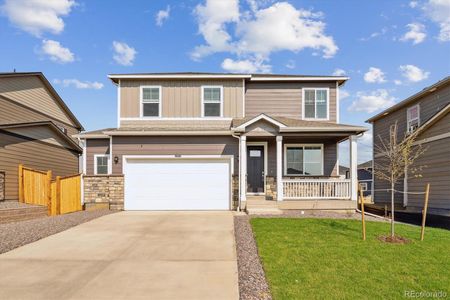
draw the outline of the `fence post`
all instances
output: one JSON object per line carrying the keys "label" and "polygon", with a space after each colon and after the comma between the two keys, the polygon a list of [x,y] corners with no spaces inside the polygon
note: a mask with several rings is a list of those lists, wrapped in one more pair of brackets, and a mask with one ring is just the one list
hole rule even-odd
{"label": "fence post", "polygon": [[422,221],[421,232],[421,236],[420,240],[423,241],[424,237],[424,234],[426,219],[428,205],[429,195],[430,184],[428,183],[427,182],[425,196],[425,201],[424,205]]}
{"label": "fence post", "polygon": [[361,188],[361,185],[359,185],[359,190],[361,205],[362,224],[363,238],[364,242],[366,239],[366,234],[365,221],[364,204],[364,199],[363,192]]}
{"label": "fence post", "polygon": [[59,176],[56,177],[55,190],[56,188],[55,192],[56,198],[55,196],[56,206],[56,214],[59,215],[61,214],[61,177]]}
{"label": "fence post", "polygon": [[47,178],[46,182],[47,186],[46,185],[47,191],[47,201],[48,211],[48,215],[51,216],[52,201],[51,192],[51,187],[52,175],[52,171],[50,170],[48,171],[47,172]]}
{"label": "fence post", "polygon": [[18,197],[19,202],[23,203],[24,201],[24,193],[23,176],[23,164],[19,164],[18,171]]}

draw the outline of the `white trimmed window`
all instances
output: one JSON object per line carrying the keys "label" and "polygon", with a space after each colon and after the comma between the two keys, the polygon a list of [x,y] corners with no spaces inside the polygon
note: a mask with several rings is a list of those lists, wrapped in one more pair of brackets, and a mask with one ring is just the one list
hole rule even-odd
{"label": "white trimmed window", "polygon": [[94,171],[95,175],[100,175],[109,174],[109,155],[105,155],[101,154],[102,155],[94,155]]}
{"label": "white trimmed window", "polygon": [[323,175],[323,144],[286,144],[284,154],[284,174],[288,176],[319,176]]}
{"label": "white trimmed window", "polygon": [[368,186],[367,182],[361,182],[359,183],[361,191],[366,192],[368,190]]}
{"label": "white trimmed window", "polygon": [[140,92],[141,100],[141,117],[161,117],[161,86],[141,86],[141,94]]}
{"label": "white trimmed window", "polygon": [[303,91],[303,119],[321,119],[326,120],[328,119],[329,101],[329,88],[304,88]]}
{"label": "white trimmed window", "polygon": [[223,86],[202,86],[202,117],[222,117],[223,111]]}
{"label": "white trimmed window", "polygon": [[413,106],[412,106],[407,109],[407,131],[410,133],[417,129],[420,125],[420,108],[418,104]]}

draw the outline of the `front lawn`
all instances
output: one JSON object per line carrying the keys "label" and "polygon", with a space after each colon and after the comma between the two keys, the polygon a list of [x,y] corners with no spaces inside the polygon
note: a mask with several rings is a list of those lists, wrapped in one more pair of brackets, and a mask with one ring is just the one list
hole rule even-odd
{"label": "front lawn", "polygon": [[408,244],[385,244],[376,239],[380,234],[389,234],[389,224],[382,222],[366,222],[367,238],[365,242],[361,240],[361,223],[356,220],[274,218],[253,218],[251,222],[267,279],[274,299],[351,299],[355,298],[368,299],[388,299],[405,298],[405,291],[426,292],[442,291],[450,298],[450,232],[442,229],[426,228],[425,241],[419,242],[420,227],[408,225],[396,225],[396,232],[412,241]]}

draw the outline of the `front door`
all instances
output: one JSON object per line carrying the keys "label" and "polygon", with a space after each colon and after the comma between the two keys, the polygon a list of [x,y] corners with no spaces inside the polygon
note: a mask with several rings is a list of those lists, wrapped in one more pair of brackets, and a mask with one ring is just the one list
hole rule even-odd
{"label": "front door", "polygon": [[247,149],[247,193],[264,193],[264,150],[264,146],[248,146]]}

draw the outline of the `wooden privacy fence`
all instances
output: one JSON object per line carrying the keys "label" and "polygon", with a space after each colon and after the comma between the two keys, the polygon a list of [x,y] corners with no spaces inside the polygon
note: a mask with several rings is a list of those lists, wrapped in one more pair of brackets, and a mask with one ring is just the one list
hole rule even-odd
{"label": "wooden privacy fence", "polygon": [[82,210],[81,199],[81,174],[64,177],[57,176],[56,180],[52,181],[52,175],[51,171],[45,172],[24,167],[23,165],[19,165],[19,202],[38,205],[43,205],[48,207],[48,215],[52,215],[63,214]]}

